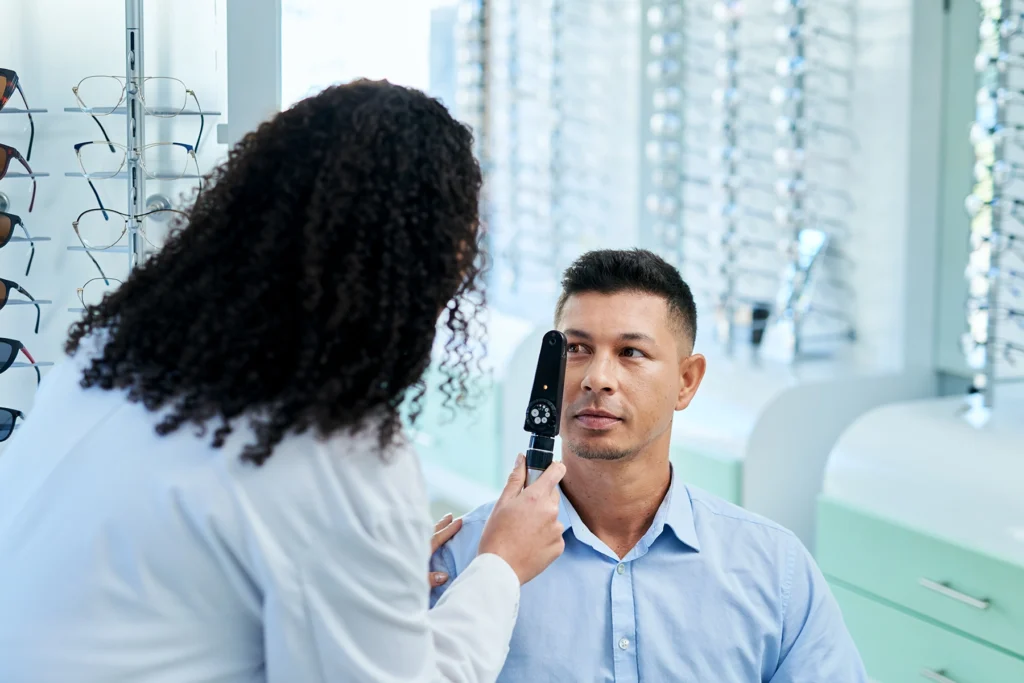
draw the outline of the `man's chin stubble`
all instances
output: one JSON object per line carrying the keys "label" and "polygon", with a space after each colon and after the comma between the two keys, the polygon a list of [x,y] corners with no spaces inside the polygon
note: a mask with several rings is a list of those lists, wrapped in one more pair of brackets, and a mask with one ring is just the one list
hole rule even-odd
{"label": "man's chin stubble", "polygon": [[581,459],[588,460],[614,461],[623,459],[632,454],[631,450],[594,449],[588,448],[580,444],[567,443],[568,449],[577,457]]}

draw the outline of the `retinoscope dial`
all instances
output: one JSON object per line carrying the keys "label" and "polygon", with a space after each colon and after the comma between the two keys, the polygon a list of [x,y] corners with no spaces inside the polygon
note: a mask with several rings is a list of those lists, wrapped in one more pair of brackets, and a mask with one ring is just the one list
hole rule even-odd
{"label": "retinoscope dial", "polygon": [[537,435],[555,437],[558,433],[559,421],[559,411],[553,402],[544,398],[535,398],[528,406],[525,429]]}

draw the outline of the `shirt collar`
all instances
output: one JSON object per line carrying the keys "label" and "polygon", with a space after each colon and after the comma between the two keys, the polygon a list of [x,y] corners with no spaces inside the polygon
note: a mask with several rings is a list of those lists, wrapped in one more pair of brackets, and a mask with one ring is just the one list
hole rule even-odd
{"label": "shirt collar", "polygon": [[[639,543],[650,545],[667,526],[679,541],[696,552],[700,551],[693,513],[692,504],[688,489],[677,477],[674,465],[671,470],[670,487],[656,515],[651,527]],[[558,520],[566,531],[572,530],[577,538],[585,542],[597,540],[589,529],[585,526],[560,487],[560,503]]]}

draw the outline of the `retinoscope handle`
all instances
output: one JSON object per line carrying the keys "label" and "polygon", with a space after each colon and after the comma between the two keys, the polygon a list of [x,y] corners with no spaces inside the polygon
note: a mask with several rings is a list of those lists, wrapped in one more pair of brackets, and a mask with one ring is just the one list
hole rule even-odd
{"label": "retinoscope handle", "polygon": [[526,486],[533,484],[543,473],[552,462],[555,442],[554,438],[531,434],[530,446],[526,452],[527,478]]}

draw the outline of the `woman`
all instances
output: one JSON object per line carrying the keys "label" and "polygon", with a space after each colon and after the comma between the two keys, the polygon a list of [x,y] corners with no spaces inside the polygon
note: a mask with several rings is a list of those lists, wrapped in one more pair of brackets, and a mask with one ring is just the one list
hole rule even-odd
{"label": "woman", "polygon": [[444,394],[464,396],[471,357],[467,334],[479,299],[479,168],[471,154],[471,134],[437,102],[414,90],[373,81],[328,88],[262,125],[232,150],[192,209],[188,226],[73,327],[66,347],[71,358],[44,381],[31,414],[0,460],[0,677],[1,681],[158,682],[492,680],[501,668],[514,622],[519,588],[562,552],[556,483],[564,470],[554,466],[543,481],[523,491],[524,466],[514,470],[472,572],[452,583],[447,601],[428,611],[427,570],[431,531],[419,465],[402,435],[400,408],[408,400],[416,417],[440,313],[447,332]]}

